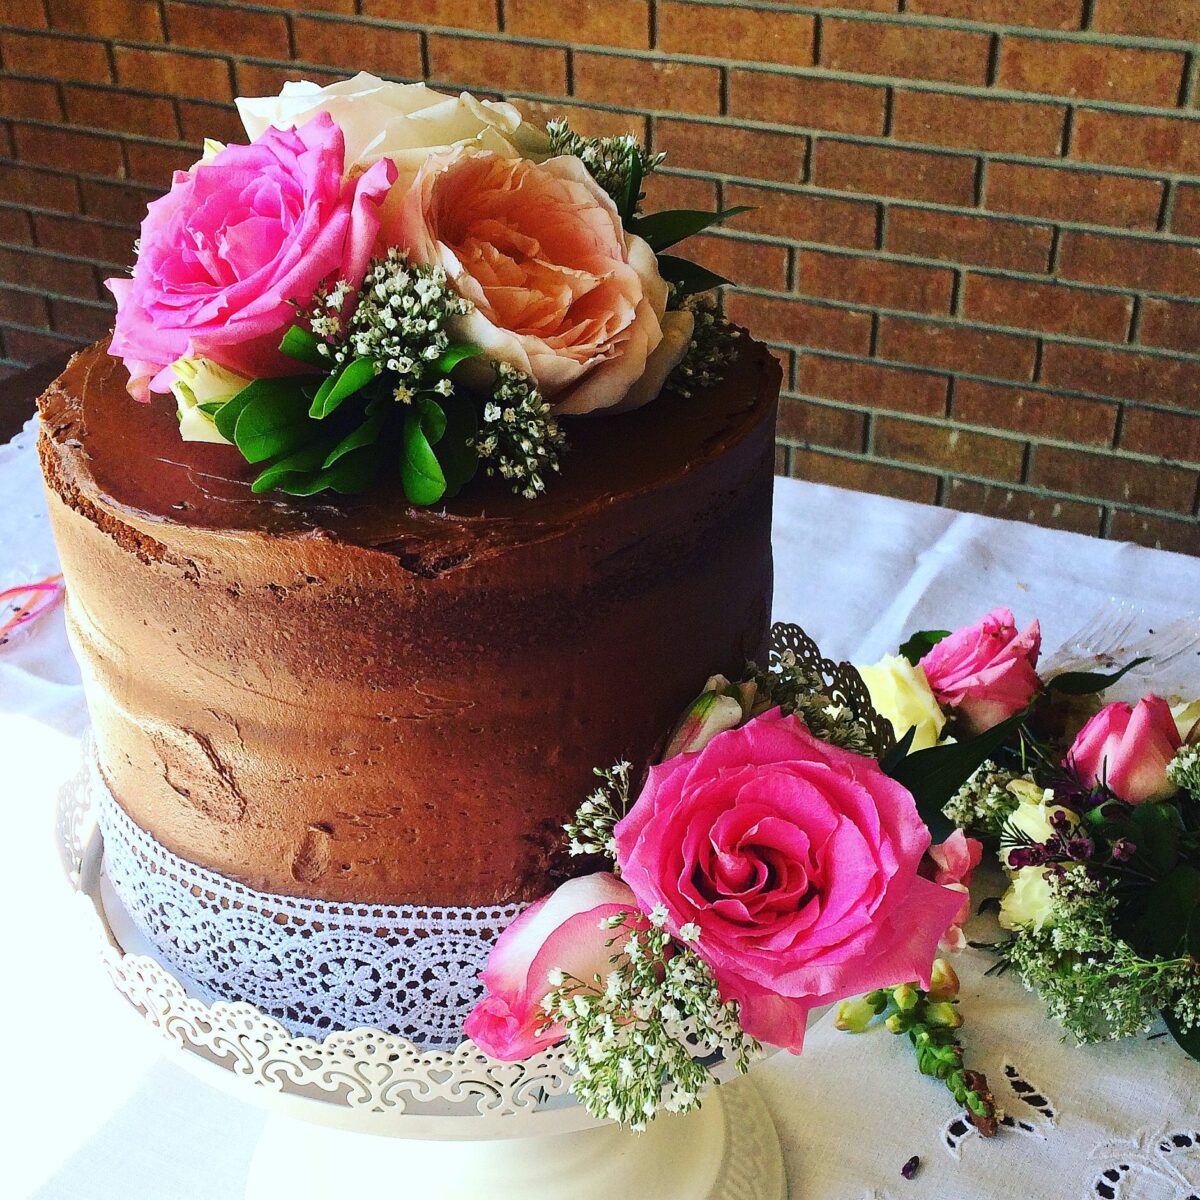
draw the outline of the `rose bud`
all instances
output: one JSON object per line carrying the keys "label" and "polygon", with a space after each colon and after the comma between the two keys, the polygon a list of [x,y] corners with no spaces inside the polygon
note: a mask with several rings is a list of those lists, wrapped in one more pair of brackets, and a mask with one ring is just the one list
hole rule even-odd
{"label": "rose bud", "polygon": [[1010,610],[999,607],[975,625],[958,630],[936,644],[920,661],[938,703],[954,711],[969,732],[982,733],[1024,709],[1042,685],[1035,669],[1041,646],[1040,624],[1035,620],[1019,633]]}
{"label": "rose bud", "polygon": [[1113,794],[1130,804],[1168,798],[1177,790],[1167,777],[1166,769],[1182,742],[1169,706],[1160,697],[1149,695],[1133,706],[1123,702],[1115,702],[1106,706],[1083,728],[1066,756],[1066,765],[1075,772],[1083,784],[1105,785]]}

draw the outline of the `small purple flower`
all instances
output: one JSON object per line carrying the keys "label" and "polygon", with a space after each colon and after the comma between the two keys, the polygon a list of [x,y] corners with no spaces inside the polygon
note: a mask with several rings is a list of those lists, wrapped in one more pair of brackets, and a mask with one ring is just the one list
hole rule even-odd
{"label": "small purple flower", "polygon": [[1137,845],[1125,837],[1114,842],[1111,848],[1111,856],[1114,861],[1122,863],[1130,861],[1137,852]]}

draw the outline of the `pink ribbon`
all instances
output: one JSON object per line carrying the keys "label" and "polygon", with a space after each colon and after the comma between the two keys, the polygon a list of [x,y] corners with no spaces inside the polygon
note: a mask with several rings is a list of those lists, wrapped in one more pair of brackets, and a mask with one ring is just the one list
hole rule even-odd
{"label": "pink ribbon", "polygon": [[66,592],[62,574],[55,574],[36,582],[16,585],[0,591],[0,616],[11,607],[11,615],[0,623],[0,645],[4,644],[17,629],[42,615],[53,607]]}

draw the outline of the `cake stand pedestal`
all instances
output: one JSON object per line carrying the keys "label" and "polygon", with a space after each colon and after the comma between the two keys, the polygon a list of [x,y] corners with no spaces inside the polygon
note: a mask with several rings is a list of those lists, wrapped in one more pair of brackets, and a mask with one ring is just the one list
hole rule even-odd
{"label": "cake stand pedestal", "polygon": [[717,1069],[723,1085],[708,1093],[701,1108],[687,1115],[660,1114],[642,1134],[590,1116],[569,1093],[571,1074],[558,1047],[516,1064],[497,1062],[466,1041],[454,1051],[425,1051],[405,1039],[368,1028],[333,1033],[320,1042],[296,1036],[248,1003],[207,1002],[171,973],[140,933],[105,879],[103,838],[91,819],[87,766],[59,797],[58,830],[63,866],[78,895],[80,915],[123,1003],[114,1006],[141,1032],[157,1031],[175,1051],[174,1059],[194,1076],[269,1112],[250,1170],[245,1200],[340,1200],[357,1194],[387,1200],[558,1200],[566,1194],[574,1200],[785,1200],[786,1186],[781,1150],[771,1117],[752,1082]]}

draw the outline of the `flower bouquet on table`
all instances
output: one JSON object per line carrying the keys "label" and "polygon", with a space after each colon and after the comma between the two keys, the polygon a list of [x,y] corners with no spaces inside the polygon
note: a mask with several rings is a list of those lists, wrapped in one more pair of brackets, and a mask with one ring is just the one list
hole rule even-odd
{"label": "flower bouquet on table", "polygon": [[[994,1116],[982,1077],[963,1080],[961,1049],[953,1038],[956,980],[936,954],[963,916],[961,846],[933,847],[912,792],[894,777],[902,760],[852,668],[827,663],[795,627],[775,627],[780,644],[769,670],[751,669],[736,683],[715,675],[669,736],[661,759],[638,781],[627,762],[596,772],[602,781],[566,828],[573,854],[607,859],[609,869],[571,880],[521,915],[499,938],[482,977],[487,992],[467,1021],[466,1032],[488,1055],[513,1061],[565,1039],[576,1075],[573,1090],[592,1113],[640,1126],[658,1110],[685,1111],[697,1105],[719,1060],[743,1072],[765,1043],[799,1053],[812,1012],[868,989],[895,989],[911,1019],[945,1031],[940,1052],[964,1100],[985,1122]],[[803,658],[787,647],[807,644]]]}
{"label": "flower bouquet on table", "polygon": [[1159,1017],[1185,1052],[1200,1060],[1200,701],[1146,695],[1133,704],[1102,697],[1145,657],[1111,671],[1037,674],[1041,632],[1036,620],[1019,632],[1010,612],[1001,608],[967,629],[917,633],[895,657],[861,670],[875,704],[920,750],[898,774],[922,761],[979,762],[965,785],[944,796],[942,811],[924,810],[927,821],[979,837],[994,851],[1010,879],[997,916],[1008,936],[995,945],[1000,969],[1013,969],[1044,1000],[1048,1013],[1083,1043],[1133,1036],[1151,1028]]}
{"label": "flower bouquet on table", "polygon": [[237,100],[250,145],[206,143],[203,158],[148,207],[131,276],[107,281],[118,305],[110,352],[126,361],[135,398],[171,392],[177,400],[182,438],[233,444],[248,463],[262,466],[252,486],[305,497],[325,490],[356,494],[386,475],[399,476],[409,503],[427,506],[454,495],[482,469],[531,499],[542,492],[567,446],[561,416],[638,408],[666,387],[687,393],[733,357],[736,333],[700,294],[729,281],[665,250],[687,237],[745,210],[641,212],[643,179],[662,162],[630,137],[583,138],[561,121],[536,129],[513,106],[360,76],[325,87],[288,82],[279,97]]}

